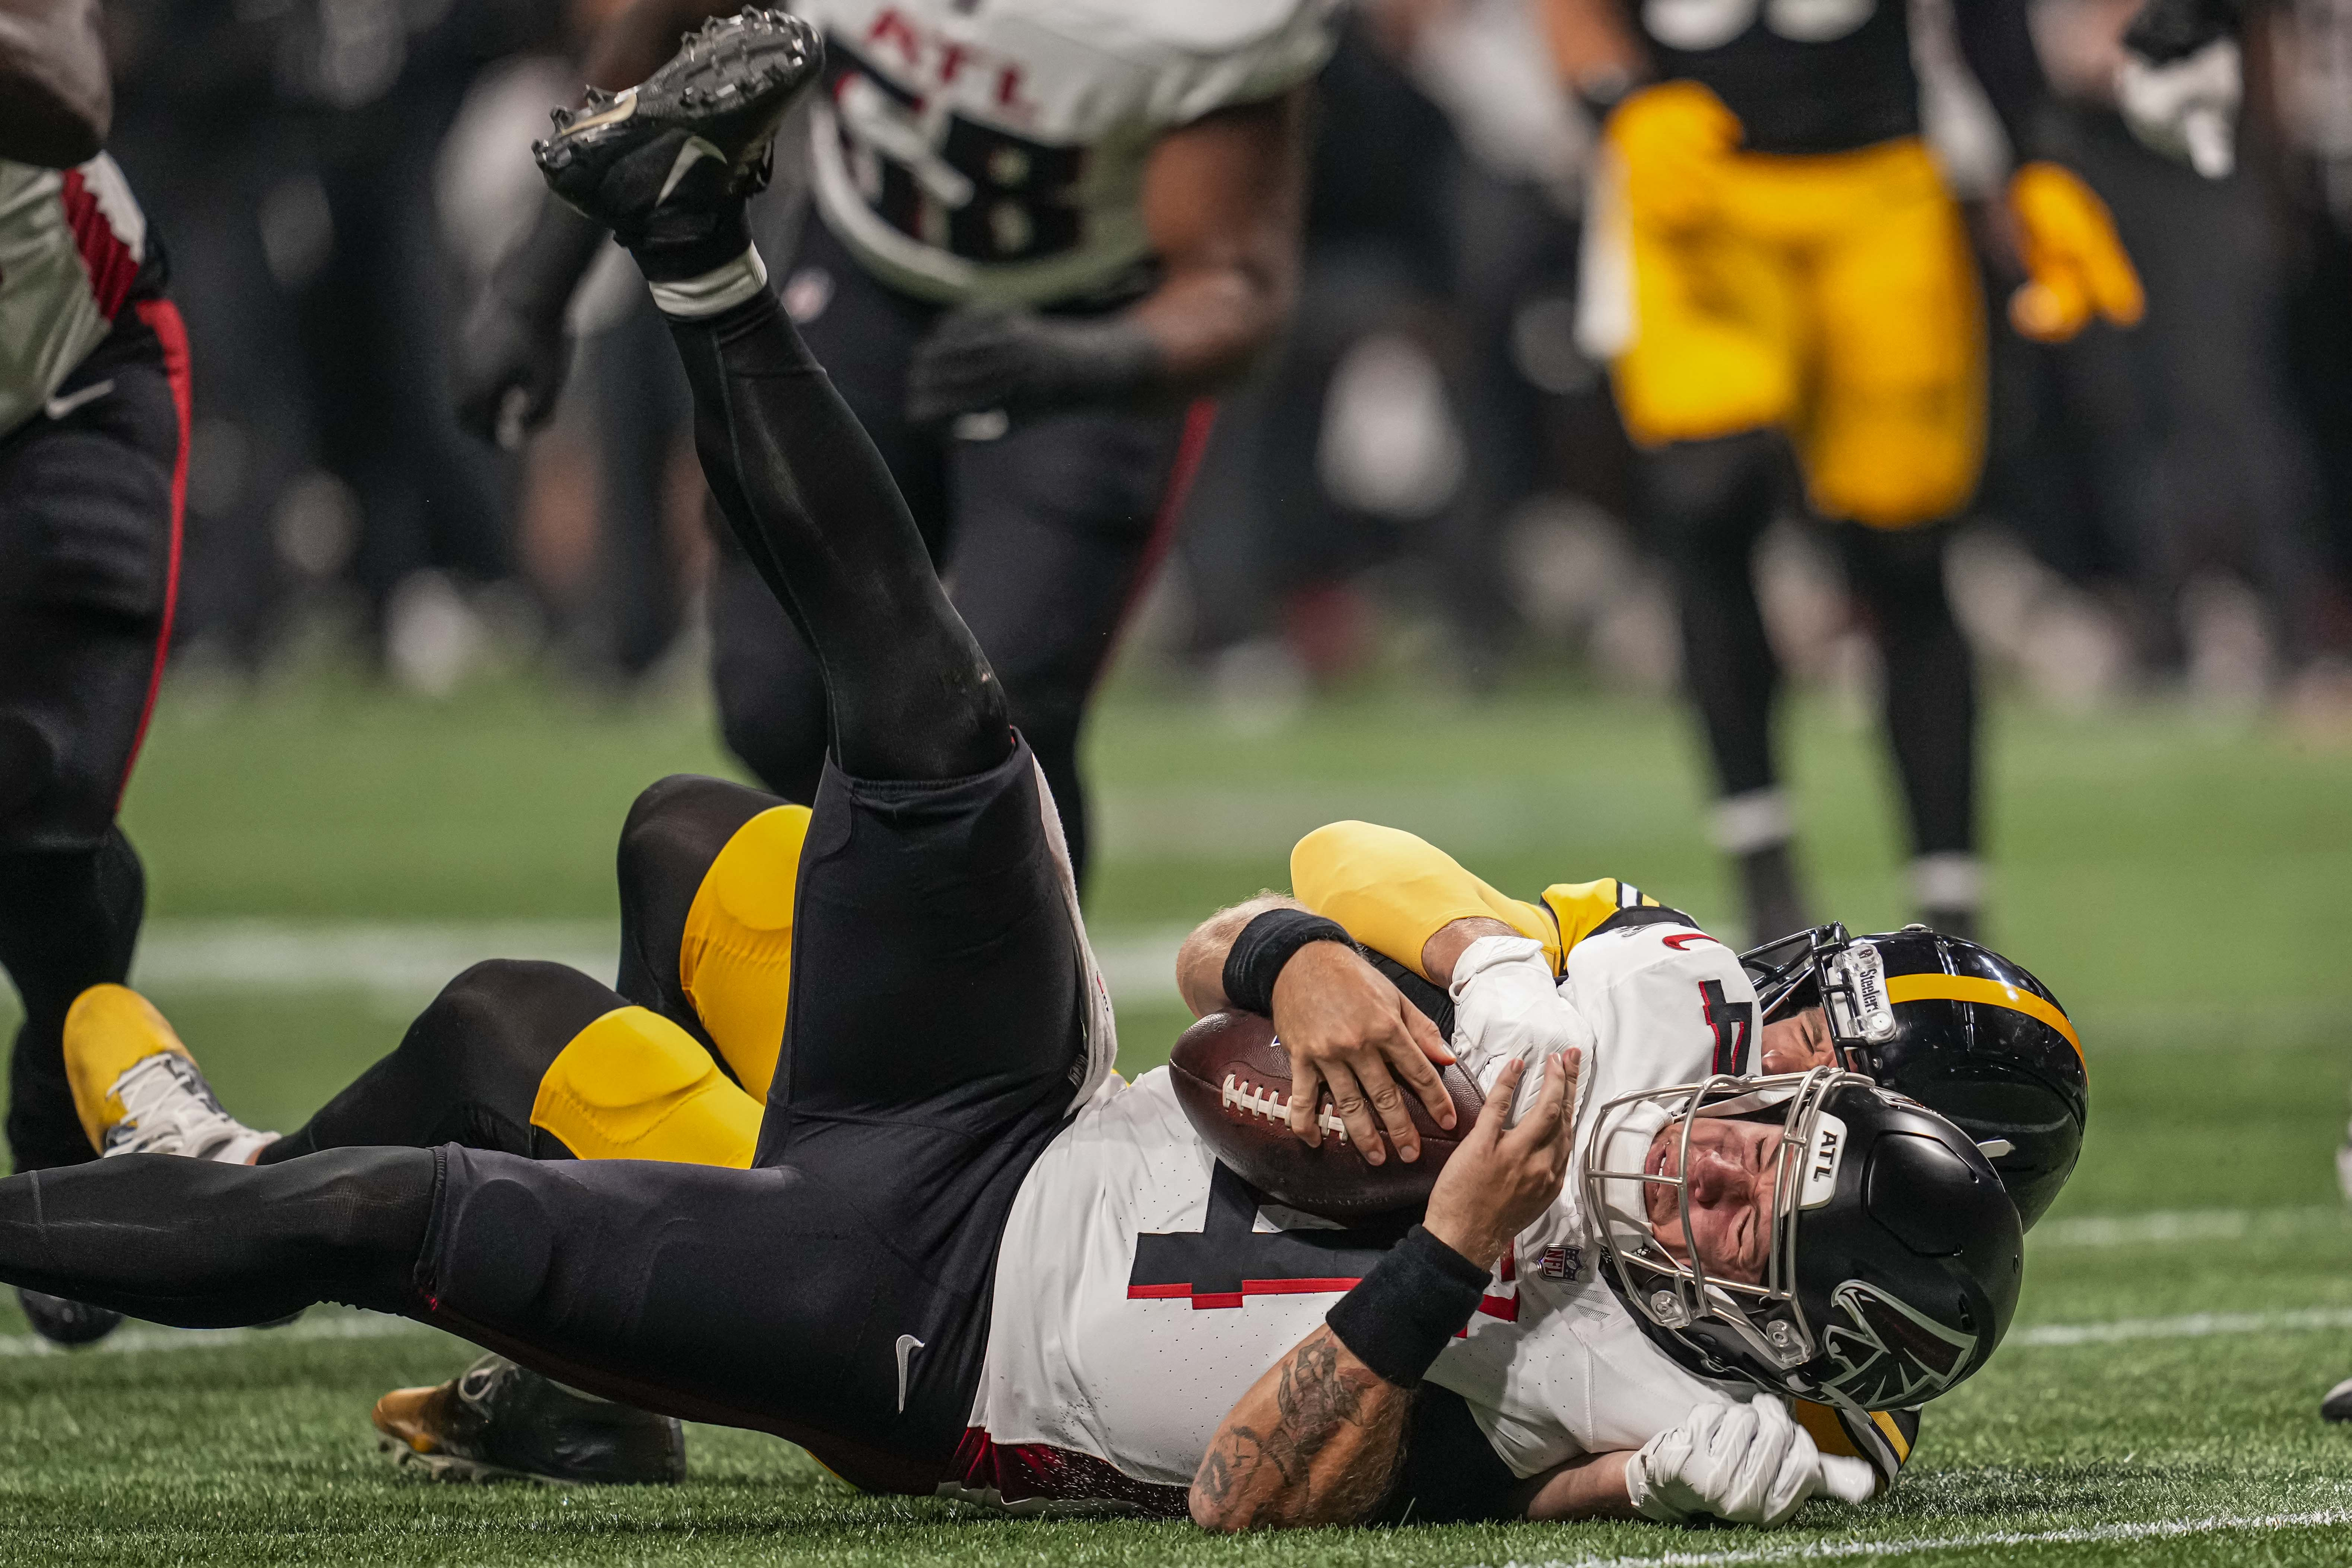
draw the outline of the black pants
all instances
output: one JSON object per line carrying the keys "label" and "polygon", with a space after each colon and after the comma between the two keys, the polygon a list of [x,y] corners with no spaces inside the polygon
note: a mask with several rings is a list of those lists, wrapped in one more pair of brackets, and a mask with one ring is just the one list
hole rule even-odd
{"label": "black pants", "polygon": [[[1087,866],[1087,811],[1076,755],[1083,715],[1125,615],[1141,593],[1171,537],[1186,483],[1207,434],[1208,405],[1178,414],[1084,408],[1022,421],[993,440],[959,440],[906,419],[908,363],[941,309],[887,289],[866,273],[819,220],[807,223],[785,289],[807,342],[882,455],[961,613],[1004,684],[1013,719],[1043,763],[1080,876]],[[823,695],[810,654],[732,539],[722,529],[711,601],[715,686],[727,744],[769,788],[793,801],[810,802],[823,762],[825,732]]]}
{"label": "black pants", "polygon": [[113,824],[117,805],[138,752],[167,648],[178,561],[188,378],[184,338],[170,303],[149,299],[125,304],[114,330],[58,390],[51,406],[0,438],[0,962],[17,989],[26,1015],[11,1056],[7,1138],[18,1170],[60,1165],[92,1158],[64,1079],[60,1030],[67,1007],[89,985],[125,978],[144,905],[140,859]]}
{"label": "black pants", "polygon": [[[135,1157],[0,1181],[0,1279],[176,1322],[258,1321],[311,1300],[341,1300],[436,1323],[585,1388],[656,1410],[767,1430],[809,1445],[844,1476],[870,1489],[930,1490],[962,1432],[981,1369],[998,1234],[1027,1169],[1065,1121],[1086,1071],[1087,999],[1076,929],[1032,755],[1008,728],[1001,690],[942,593],[887,472],[767,296],[711,323],[678,324],[707,474],[741,543],[808,639],[826,687],[834,756],[819,783],[799,879],[793,997],[753,1170],[634,1162],[550,1162],[476,1150],[334,1149],[253,1169]],[[530,965],[534,1005],[585,1019],[625,1000],[584,975]]]}

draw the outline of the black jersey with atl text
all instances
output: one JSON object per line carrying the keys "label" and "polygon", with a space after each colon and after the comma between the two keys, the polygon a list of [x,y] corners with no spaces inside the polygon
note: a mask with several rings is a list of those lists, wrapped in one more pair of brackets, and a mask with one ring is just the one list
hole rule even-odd
{"label": "black jersey with atl text", "polygon": [[1663,79],[1694,79],[1713,90],[1742,122],[1745,150],[1765,153],[1808,154],[1844,151],[1919,132],[1919,86],[1913,64],[1906,0],[1629,0]]}

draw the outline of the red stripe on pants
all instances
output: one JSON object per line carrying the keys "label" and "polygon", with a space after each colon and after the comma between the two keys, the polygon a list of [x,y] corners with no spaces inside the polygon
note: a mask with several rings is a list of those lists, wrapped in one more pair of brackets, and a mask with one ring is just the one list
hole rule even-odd
{"label": "red stripe on pants", "polygon": [[152,672],[133,742],[118,788],[117,810],[144,742],[168,658],[180,580],[192,409],[192,384],[188,342],[184,324],[176,306],[167,299],[140,300],[134,308],[141,321],[155,333],[161,346],[177,419],[178,441],[171,489],[167,577]]}
{"label": "red stripe on pants", "polygon": [[1114,645],[1097,668],[1096,679],[1109,668],[1116,648],[1116,640],[1157,575],[1173,542],[1182,513],[1215,422],[1217,405],[1214,398],[1196,398],[1187,407],[1180,439],[1146,547],[1114,626]]}

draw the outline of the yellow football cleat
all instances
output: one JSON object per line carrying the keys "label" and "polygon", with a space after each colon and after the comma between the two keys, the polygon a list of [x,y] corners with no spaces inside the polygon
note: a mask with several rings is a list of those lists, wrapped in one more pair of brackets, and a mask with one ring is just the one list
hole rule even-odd
{"label": "yellow football cleat", "polygon": [[153,1005],[125,986],[105,984],[84,990],[69,1008],[63,1028],[65,1065],[78,1115],[93,1148],[103,1157],[130,1153],[163,1153],[242,1164],[277,1136],[244,1126],[223,1110],[184,1043]]}

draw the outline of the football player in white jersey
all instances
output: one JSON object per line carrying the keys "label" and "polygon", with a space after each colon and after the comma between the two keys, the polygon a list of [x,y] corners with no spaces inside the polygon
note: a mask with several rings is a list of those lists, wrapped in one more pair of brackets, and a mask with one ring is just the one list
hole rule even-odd
{"label": "football player in white jersey", "polygon": [[[1867,1495],[1869,1467],[1825,1458],[1779,1398],[1792,1394],[1875,1410],[1917,1405],[1980,1368],[2008,1324],[2022,1260],[2016,1213],[1976,1147],[1953,1125],[1851,1073],[1749,1077],[1754,997],[1737,958],[1669,910],[1630,908],[1576,946],[1538,1048],[1477,1062],[1486,1104],[1436,1182],[1423,1223],[1350,1230],[1284,1209],[1212,1158],[1160,1072],[1117,1089],[1114,1039],[1049,797],[986,661],[946,600],[903,503],[767,286],[742,211],[777,117],[818,69],[818,38],[794,17],[749,11],[708,33],[635,91],[562,127],[537,151],[551,189],[615,230],[646,278],[688,371],[706,471],[742,543],[824,660],[835,738],[799,858],[793,925],[794,989],[760,1129],[744,1166],[547,1159],[468,1146],[327,1148],[255,1164],[266,1140],[229,1124],[230,1159],[184,1159],[227,1121],[165,1026],[110,986],[82,999],[155,1047],[76,1097],[102,1162],[0,1181],[0,1279],[189,1325],[254,1322],[329,1298],[434,1322],[601,1397],[790,1436],[867,1489],[1181,1513],[1215,1529],[1362,1521],[1383,1514],[1784,1521],[1822,1490]],[[427,1010],[434,1026],[482,1043],[532,1031],[648,1058],[661,1032],[610,988],[558,965],[481,966]],[[1355,955],[1334,921],[1283,906],[1222,921],[1190,945],[1186,988],[1202,1004],[1266,1008],[1301,953]],[[1525,938],[1473,939],[1447,970],[1458,1009],[1509,1004],[1527,974]]]}
{"label": "football player in white jersey", "polygon": [[[1205,395],[1244,370],[1286,320],[1296,284],[1306,83],[1333,46],[1328,0],[797,0],[827,41],[827,79],[814,103],[804,182],[814,205],[781,274],[794,322],[885,458],[964,618],[995,668],[1055,795],[1083,886],[1088,834],[1076,747],[1085,709],[1121,622],[1169,546],[1213,414]],[[822,688],[810,654],[723,527],[712,594],[713,674],[727,742],[768,788],[795,802],[812,799],[826,741]],[[553,202],[489,286],[461,347],[460,406],[474,429],[513,436],[548,413],[564,372],[564,307],[604,234]],[[621,89],[651,74],[684,29],[733,7],[731,0],[636,0],[600,30],[584,66],[593,89]]]}
{"label": "football player in white jersey", "polygon": [[[189,389],[185,331],[164,290],[163,258],[120,170],[102,150],[112,113],[97,0],[0,0],[0,964],[16,986],[26,1015],[11,1055],[6,1138],[16,1171],[77,1163],[93,1156],[74,1113],[60,1055],[62,1021],[73,998],[89,985],[124,978],[143,911],[142,863],[116,824],[116,809],[140,748],[168,647],[179,561]],[[57,1342],[84,1343],[109,1331],[120,1319],[68,1301],[19,1293],[32,1326]]]}

